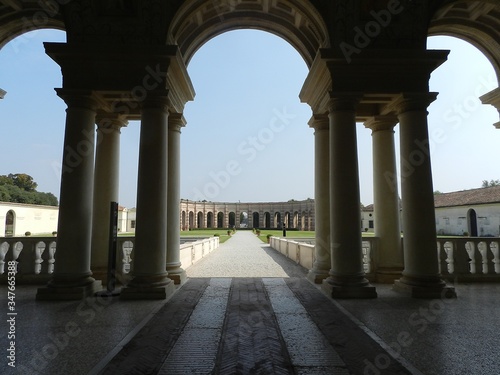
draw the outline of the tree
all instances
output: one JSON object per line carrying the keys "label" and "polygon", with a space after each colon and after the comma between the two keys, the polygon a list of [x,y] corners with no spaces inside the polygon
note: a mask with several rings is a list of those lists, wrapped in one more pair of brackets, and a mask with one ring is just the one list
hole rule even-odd
{"label": "tree", "polygon": [[444,194],[440,191],[438,190],[437,190],[435,192],[434,190],[434,195]]}
{"label": "tree", "polygon": [[24,190],[30,192],[36,191],[37,186],[38,186],[36,182],[34,182],[33,177],[27,174],[9,174],[9,176],[8,177],[12,179],[14,185],[18,186],[19,188]]}
{"label": "tree", "polygon": [[0,201],[7,202],[44,205],[57,206],[59,201],[57,199],[52,193],[36,192],[37,184],[32,177],[26,174],[10,174],[8,175],[0,175]]}
{"label": "tree", "polygon": [[500,186],[500,181],[498,178],[497,180],[493,180],[487,181],[489,180],[483,180],[482,184],[482,188],[484,188],[496,186]]}

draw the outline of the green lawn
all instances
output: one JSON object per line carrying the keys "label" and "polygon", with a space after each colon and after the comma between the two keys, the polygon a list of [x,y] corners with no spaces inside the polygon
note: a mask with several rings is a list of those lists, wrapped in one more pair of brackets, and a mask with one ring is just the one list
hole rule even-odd
{"label": "green lawn", "polygon": [[[286,233],[286,237],[289,238],[314,238],[315,236],[315,232],[313,231],[287,231]],[[267,235],[270,234],[277,237],[281,237],[284,235],[283,234],[282,230],[268,230],[262,229],[259,237],[263,242],[267,242]]]}
{"label": "green lawn", "polygon": [[231,237],[227,235],[227,229],[224,229],[221,228],[217,229],[205,229],[201,230],[185,231],[181,231],[180,234],[181,237],[200,236],[205,236],[210,237],[216,235],[214,234],[218,234],[220,243],[224,242],[230,238]]}

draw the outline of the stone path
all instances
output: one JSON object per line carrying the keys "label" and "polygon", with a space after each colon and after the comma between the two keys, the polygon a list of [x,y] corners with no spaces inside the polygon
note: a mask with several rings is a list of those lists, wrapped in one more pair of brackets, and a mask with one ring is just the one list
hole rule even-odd
{"label": "stone path", "polygon": [[383,356],[384,374],[411,374],[396,361],[313,285],[304,278],[305,271],[260,242],[251,232],[240,231],[208,257],[188,269],[189,280],[182,287],[107,365],[99,374],[317,374],[369,374],[374,369],[366,367]]}

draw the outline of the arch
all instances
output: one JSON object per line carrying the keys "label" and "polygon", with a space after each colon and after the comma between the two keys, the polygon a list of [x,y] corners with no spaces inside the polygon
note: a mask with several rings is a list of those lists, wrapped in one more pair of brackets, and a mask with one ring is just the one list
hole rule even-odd
{"label": "arch", "polygon": [[181,214],[181,230],[185,231],[186,229],[186,211],[183,210]]}
{"label": "arch", "polygon": [[230,212],[229,215],[229,227],[232,228],[236,225],[236,216],[235,212]]}
{"label": "arch", "polygon": [[249,223],[249,216],[247,212],[245,211],[244,211],[240,213],[240,225],[239,223],[240,228],[247,228]]}
{"label": "arch", "polygon": [[[0,29],[0,50],[9,42],[29,32],[46,29],[54,29],[62,31],[66,31],[62,15],[59,11],[55,12],[44,9],[38,4],[43,4],[43,2],[32,2],[28,8],[18,11],[7,6],[0,9],[0,19],[6,20]],[[54,4],[57,6],[56,2],[51,2]]]}
{"label": "arch", "polygon": [[469,234],[472,237],[477,237],[478,235],[477,216],[476,211],[473,209],[469,209],[467,213],[467,222]]}
{"label": "arch", "polygon": [[214,216],[213,212],[209,211],[208,213],[207,211],[207,222],[206,227],[209,228],[213,228],[214,224]]}
{"label": "arch", "polygon": [[188,217],[189,215],[188,219],[189,223],[188,222],[189,227],[188,229],[190,230],[194,228],[195,227],[194,220],[194,212],[192,211],[190,211]]}
{"label": "arch", "polygon": [[255,228],[259,228],[260,226],[260,216],[258,212],[253,212],[252,217],[252,223],[253,223],[252,227]]}
{"label": "arch", "polygon": [[271,214],[269,212],[265,212],[264,215],[264,228],[266,229],[270,229],[271,227]]}
{"label": "arch", "polygon": [[197,215],[197,228],[204,228],[204,216],[202,211],[199,211]]}
{"label": "arch", "polygon": [[228,31],[240,29],[257,29],[275,34],[287,41],[300,53],[306,63],[310,67],[319,48],[329,46],[328,30],[323,18],[315,7],[307,0],[279,0],[270,2],[266,0],[246,1],[241,0],[223,1],[204,0],[195,2],[186,2],[179,8],[170,25],[167,40],[171,44],[178,45],[187,66],[196,51],[205,43],[216,36]]}
{"label": "arch", "polygon": [[222,212],[218,212],[217,217],[217,228],[223,228],[224,226],[224,213]]}
{"label": "arch", "polygon": [[480,50],[488,59],[492,64],[498,79],[500,79],[500,19],[493,15],[500,13],[500,6],[498,2],[494,0],[477,1],[463,0],[458,1],[449,1],[435,12],[428,31],[428,36],[442,35],[456,37],[470,43]]}
{"label": "arch", "polygon": [[16,217],[15,211],[11,210],[10,210],[6,213],[5,226],[5,237],[12,237],[15,235],[15,231]]}
{"label": "arch", "polygon": [[274,217],[274,223],[276,228],[281,228],[282,224],[281,223],[281,213],[279,212],[275,212]]}

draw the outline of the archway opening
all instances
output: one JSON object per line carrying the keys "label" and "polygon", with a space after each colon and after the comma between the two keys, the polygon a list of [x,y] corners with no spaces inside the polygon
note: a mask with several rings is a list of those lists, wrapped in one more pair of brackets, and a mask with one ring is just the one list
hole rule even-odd
{"label": "archway opening", "polygon": [[253,212],[252,217],[252,227],[255,228],[259,228],[260,226],[260,220],[259,213],[257,212]]}
{"label": "archway opening", "polygon": [[467,214],[468,224],[469,235],[472,237],[477,237],[478,235],[477,215],[475,210],[473,209],[469,209]]}
{"label": "archway opening", "polygon": [[217,228],[223,228],[224,226],[224,214],[221,212],[220,211],[217,215]]}
{"label": "archway opening", "polygon": [[13,210],[9,210],[6,214],[5,225],[5,237],[13,237],[15,234],[15,213]]}

